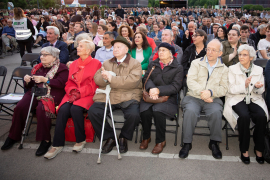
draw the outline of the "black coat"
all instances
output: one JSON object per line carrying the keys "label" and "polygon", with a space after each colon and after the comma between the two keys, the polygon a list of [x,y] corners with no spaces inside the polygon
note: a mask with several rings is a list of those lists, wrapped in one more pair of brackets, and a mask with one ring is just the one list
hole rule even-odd
{"label": "black coat", "polygon": [[266,35],[262,35],[258,32],[260,31],[255,32],[257,33],[251,34],[249,38],[254,41],[256,49],[255,47],[255,50],[257,50],[257,46],[260,40],[266,38]]}
{"label": "black coat", "polygon": [[204,46],[204,48],[197,56],[196,53],[196,46],[193,44],[192,44],[186,48],[183,54],[182,63],[182,64],[184,71],[184,76],[185,78],[187,74],[190,67],[192,61],[198,58],[203,57],[206,55],[206,51],[205,50],[206,46]]}
{"label": "black coat", "polygon": [[192,38],[190,34],[189,35],[188,39],[187,39],[185,34],[184,33],[183,38],[182,46],[183,52],[184,52],[186,48],[192,44],[191,42]]}
{"label": "black coat", "polygon": [[[203,30],[206,32],[207,35],[207,26],[203,26],[202,29]],[[210,26],[210,34],[213,34],[213,26]]]}
{"label": "black coat", "polygon": [[156,111],[161,112],[170,117],[174,117],[174,116],[177,112],[178,105],[177,104],[177,93],[181,90],[182,86],[183,73],[183,69],[182,65],[179,65],[175,57],[174,58],[173,63],[167,66],[162,70],[159,62],[159,58],[158,57],[155,61],[151,61],[148,66],[148,69],[143,79],[143,84],[144,84],[153,66],[155,66],[155,68],[146,84],[146,91],[148,91],[148,93],[151,88],[158,88],[160,92],[159,96],[170,96],[167,102],[154,104],[148,103],[146,102],[142,99],[140,103],[140,112],[143,112],[147,110],[152,106],[153,111]]}

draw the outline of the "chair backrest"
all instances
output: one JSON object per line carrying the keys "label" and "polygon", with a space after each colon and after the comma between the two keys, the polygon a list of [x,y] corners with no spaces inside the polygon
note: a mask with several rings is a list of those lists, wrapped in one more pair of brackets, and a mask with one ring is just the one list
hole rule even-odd
{"label": "chair backrest", "polygon": [[24,54],[23,58],[22,56],[22,61],[25,61],[30,62],[31,66],[32,65],[32,61],[33,61],[39,58],[40,54],[38,53],[26,53],[28,54]]}
{"label": "chair backrest", "polygon": [[254,64],[259,66],[263,68],[265,68],[268,61],[268,59],[263,59],[257,58],[254,62]]}
{"label": "chair backrest", "polygon": [[19,84],[19,80],[22,80],[23,82],[23,79],[26,74],[31,75],[32,67],[29,67],[22,66],[18,67],[14,69],[10,80],[7,88],[6,93],[7,94],[10,87],[10,85],[13,79],[15,81],[15,85],[14,92],[16,91],[17,85],[23,88],[24,88],[23,85]]}
{"label": "chair backrest", "polygon": [[7,72],[7,68],[4,66],[0,66],[0,76],[4,77],[2,79],[2,80],[0,88],[0,96],[2,93],[2,91],[5,79]]}

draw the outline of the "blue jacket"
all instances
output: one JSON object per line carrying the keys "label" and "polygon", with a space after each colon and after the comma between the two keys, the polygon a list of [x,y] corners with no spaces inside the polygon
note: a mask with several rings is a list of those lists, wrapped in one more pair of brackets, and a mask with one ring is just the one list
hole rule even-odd
{"label": "blue jacket", "polygon": [[[59,49],[60,51],[59,59],[61,63],[66,64],[68,61],[69,57],[69,53],[67,45],[65,42],[58,40],[57,41],[55,45],[55,48]],[[50,42],[48,42],[44,44],[43,43],[42,48],[45,47],[50,46]],[[41,62],[39,57],[38,61],[39,59],[39,62]]]}
{"label": "blue jacket", "polygon": [[15,37],[15,31],[13,27],[5,26],[3,29],[2,34],[7,33],[7,35],[9,35],[13,37]]}
{"label": "blue jacket", "polygon": [[[148,34],[148,37],[152,38],[156,37],[155,31],[154,33],[152,30],[152,32]],[[158,33],[158,37],[157,38],[161,41],[162,32],[160,30]]]}

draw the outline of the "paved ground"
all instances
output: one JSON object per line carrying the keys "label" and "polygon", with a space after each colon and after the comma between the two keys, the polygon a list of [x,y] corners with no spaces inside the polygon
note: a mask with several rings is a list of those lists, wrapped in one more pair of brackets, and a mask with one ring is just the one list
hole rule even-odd
{"label": "paved ground", "polygon": [[[40,143],[35,141],[36,125],[32,125],[29,135],[25,140],[24,150],[17,150],[18,144],[14,146],[11,150],[0,152],[0,179],[95,179],[181,179],[185,178],[192,179],[270,179],[269,164],[259,165],[255,160],[253,150],[254,143],[251,139],[250,154],[252,163],[247,166],[240,162],[238,144],[237,138],[229,138],[229,145],[230,149],[226,151],[225,136],[225,131],[223,131],[223,141],[220,145],[223,156],[223,160],[216,160],[211,156],[211,152],[208,148],[209,137],[205,136],[194,136],[193,145],[189,158],[184,160],[178,158],[178,153],[180,149],[181,127],[178,132],[178,144],[174,147],[174,135],[170,134],[166,134],[167,145],[162,153],[158,156],[151,155],[151,151],[154,146],[154,141],[151,142],[148,149],[144,151],[139,150],[139,141],[137,144],[133,141],[128,143],[129,149],[128,153],[122,155],[122,159],[117,161],[116,149],[107,155],[102,155],[102,164],[98,165],[97,162],[99,143],[98,139],[95,143],[87,143],[83,152],[76,154],[71,151],[73,144],[72,142],[67,142],[64,151],[52,160],[47,160],[42,157],[35,157],[35,151]],[[20,66],[20,57],[18,53],[11,56],[7,56],[3,59],[0,59],[0,65],[6,66],[8,70],[8,74],[4,90],[5,90],[12,72],[14,68]],[[0,145],[2,145],[7,136],[11,123],[10,121],[6,121],[0,120]],[[115,113],[115,119],[122,121],[121,114]],[[206,121],[199,121],[200,124],[205,125]],[[208,133],[208,129],[198,131]],[[32,50],[39,53],[40,48]],[[51,131],[52,137],[54,132],[54,126]],[[182,122],[182,118],[180,118],[180,126]],[[155,137],[154,131],[151,137]]]}

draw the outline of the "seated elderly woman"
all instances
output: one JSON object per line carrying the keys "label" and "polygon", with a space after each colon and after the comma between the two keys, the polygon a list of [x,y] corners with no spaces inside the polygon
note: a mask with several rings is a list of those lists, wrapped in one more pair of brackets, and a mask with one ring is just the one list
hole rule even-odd
{"label": "seated elderly woman", "polygon": [[[150,62],[146,73],[143,79],[144,86],[146,91],[149,92],[150,98],[155,100],[162,96],[169,96],[167,101],[160,103],[153,104],[146,101],[142,99],[140,103],[140,109],[143,131],[143,140],[140,145],[140,149],[144,150],[148,148],[148,144],[151,140],[151,133],[152,117],[154,117],[155,124],[156,128],[156,144],[152,152],[153,154],[157,154],[161,153],[166,144],[165,138],[166,126],[166,117],[173,117],[177,112],[178,105],[177,104],[177,94],[180,90],[182,86],[183,74],[183,69],[182,65],[179,65],[176,58],[172,55],[175,53],[175,48],[171,45],[167,43],[161,43],[158,48],[158,58],[155,60]],[[150,76],[148,80],[149,74]]]}
{"label": "seated elderly woman", "polygon": [[76,143],[73,148],[73,152],[80,152],[83,148],[86,143],[86,137],[84,127],[84,110],[89,109],[93,102],[93,97],[98,86],[96,84],[93,79],[96,72],[101,66],[100,61],[92,58],[91,54],[95,47],[94,42],[86,40],[81,40],[77,48],[77,51],[80,58],[75,61],[70,65],[70,69],[68,79],[65,88],[66,93],[57,110],[58,112],[56,123],[55,132],[52,148],[43,156],[47,159],[53,159],[57,154],[61,152],[65,143],[65,130],[68,118],[72,117],[74,124],[75,129]]}
{"label": "seated elderly woman", "polygon": [[148,65],[149,63],[149,59],[152,53],[152,49],[149,44],[145,35],[141,32],[136,32],[134,36],[133,41],[131,46],[131,50],[129,50],[129,55],[130,53],[131,57],[137,60],[141,63],[142,69],[143,70],[147,70]]}
{"label": "seated elderly woman", "polygon": [[228,77],[229,83],[229,87],[225,102],[224,115],[231,127],[235,130],[236,125],[238,126],[239,138],[239,144],[241,155],[241,159],[243,163],[248,164],[250,163],[249,153],[248,153],[250,142],[250,119],[252,119],[253,123],[256,124],[254,129],[253,138],[255,144],[254,151],[257,163],[264,164],[264,159],[262,153],[264,150],[264,139],[266,127],[268,116],[268,110],[262,95],[265,89],[263,72],[262,68],[252,63],[256,58],[256,53],[253,47],[246,45],[241,45],[238,50],[239,63],[236,64],[229,67],[229,72]]}
{"label": "seated elderly woman", "polygon": [[[50,133],[51,123],[51,117],[55,117],[55,107],[59,105],[62,99],[65,94],[64,88],[68,78],[68,70],[65,64],[60,63],[59,59],[59,55],[60,51],[56,48],[49,46],[41,49],[40,58],[41,62],[32,69],[31,75],[25,75],[24,79],[26,88],[31,89],[35,85],[39,87],[43,87],[48,89],[48,93],[44,96],[40,96],[33,99],[32,109],[36,109],[37,125],[36,140],[42,142],[36,152],[36,156],[41,156],[45,154],[51,145],[51,137]],[[4,150],[10,149],[15,143],[21,139],[22,131],[24,127],[31,100],[31,90],[28,90],[25,94],[22,99],[15,108],[11,126],[8,137],[5,142],[1,149]]]}

